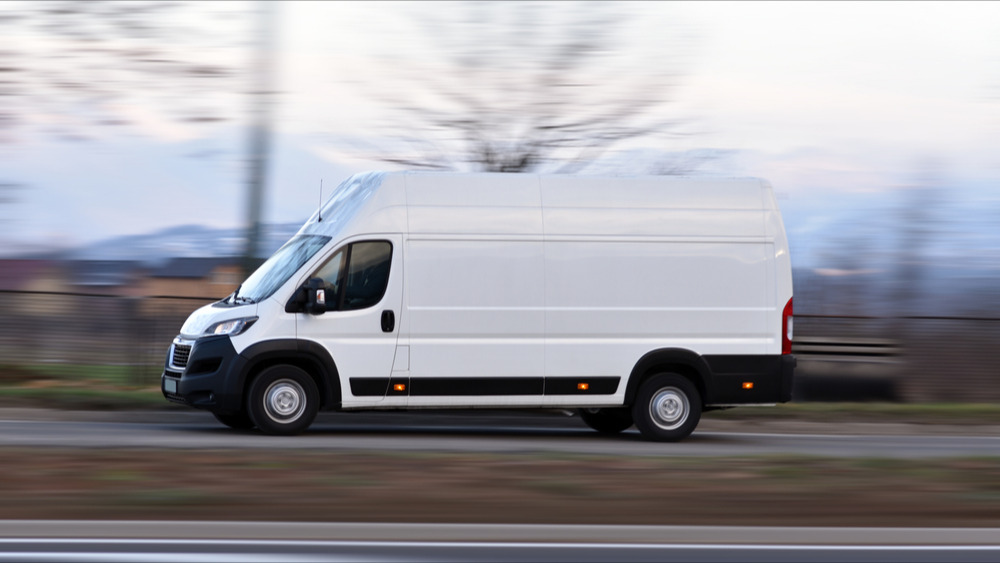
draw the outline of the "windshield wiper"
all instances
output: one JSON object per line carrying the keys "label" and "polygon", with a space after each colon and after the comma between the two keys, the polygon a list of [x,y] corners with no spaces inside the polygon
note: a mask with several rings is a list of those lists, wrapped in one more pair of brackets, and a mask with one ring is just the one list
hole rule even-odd
{"label": "windshield wiper", "polygon": [[232,295],[231,302],[232,304],[245,303],[254,303],[253,299],[246,297],[240,297],[238,294],[242,287],[242,283],[234,292]]}

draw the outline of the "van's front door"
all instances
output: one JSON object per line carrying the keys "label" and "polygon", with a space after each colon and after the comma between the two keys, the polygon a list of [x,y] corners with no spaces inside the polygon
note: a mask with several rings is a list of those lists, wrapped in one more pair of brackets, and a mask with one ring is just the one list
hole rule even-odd
{"label": "van's front door", "polygon": [[[402,238],[398,235],[371,235],[348,240],[340,246],[315,270],[305,279],[318,278],[323,280],[322,300],[326,310],[320,314],[303,312],[297,316],[297,338],[318,342],[329,351],[338,369],[341,387],[342,405],[347,408],[376,404],[385,405],[393,366],[400,323],[402,295]],[[405,387],[398,393],[391,393],[387,401],[405,405]]]}

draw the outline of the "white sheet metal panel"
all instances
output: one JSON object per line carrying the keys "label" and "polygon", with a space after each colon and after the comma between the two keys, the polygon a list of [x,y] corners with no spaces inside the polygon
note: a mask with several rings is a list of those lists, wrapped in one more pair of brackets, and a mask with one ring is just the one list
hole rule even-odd
{"label": "white sheet metal panel", "polygon": [[406,276],[410,357],[410,377],[542,376],[544,372],[544,321],[543,244],[541,240],[502,240],[426,239],[412,238],[406,244]]}
{"label": "white sheet metal panel", "polygon": [[[231,337],[236,353],[241,353],[248,347],[261,341],[261,334],[265,334],[267,339],[294,339],[296,335],[296,315],[284,312],[284,303],[271,297],[262,301],[254,306],[259,319],[252,327],[241,334]],[[218,310],[236,312],[242,309],[241,307],[230,309],[226,307]],[[238,317],[247,316],[243,313],[238,313]]]}
{"label": "white sheet metal panel", "polygon": [[688,239],[694,237],[718,239],[735,237],[763,241],[762,211],[758,210],[722,210],[632,209],[610,208],[605,209],[562,207],[563,208],[544,208],[544,220],[546,235],[550,237],[569,236],[678,237]]}
{"label": "white sheet metal panel", "polygon": [[688,349],[701,354],[763,354],[767,337],[767,258],[764,244],[700,242],[550,241],[546,242],[546,375],[554,376],[597,375],[627,375],[640,357],[653,349],[675,347]]}
{"label": "white sheet metal panel", "polygon": [[792,296],[793,292],[790,257],[788,243],[782,219],[774,192],[769,182],[763,182],[764,189],[762,194],[763,204],[766,210],[764,217],[764,227],[768,237],[774,239],[774,244],[768,246],[767,250],[770,262],[771,278],[768,284],[769,290],[769,306],[771,310],[769,314],[768,326],[770,331],[770,338],[766,354],[781,354],[782,313],[785,305]]}
{"label": "white sheet metal panel", "polygon": [[538,188],[538,177],[534,175],[506,174],[465,174],[407,173],[405,177],[409,217],[409,230],[410,234],[541,235],[540,198]]}
{"label": "white sheet metal panel", "polygon": [[761,181],[753,178],[708,178],[665,176],[607,177],[560,175],[540,176],[542,201],[543,207],[580,207],[630,209],[655,208],[663,209],[748,210],[761,210]]}
{"label": "white sheet metal panel", "polygon": [[763,237],[760,181],[755,179],[728,180],[663,177],[619,177],[607,178],[593,177],[543,176],[540,181],[546,236],[592,236],[597,235],[639,237]]}

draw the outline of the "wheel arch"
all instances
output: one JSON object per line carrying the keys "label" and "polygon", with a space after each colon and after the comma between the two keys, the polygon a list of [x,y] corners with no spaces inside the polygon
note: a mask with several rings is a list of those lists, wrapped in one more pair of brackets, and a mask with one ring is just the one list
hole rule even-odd
{"label": "wheel arch", "polygon": [[625,405],[633,404],[639,389],[643,381],[656,374],[666,372],[672,372],[685,377],[693,383],[701,396],[702,405],[712,393],[711,368],[702,356],[690,350],[681,348],[664,348],[651,351],[642,356],[634,366],[629,376],[625,394]]}
{"label": "wheel arch", "polygon": [[244,400],[254,377],[262,371],[272,366],[282,364],[292,365],[308,373],[315,381],[320,393],[320,410],[335,409],[341,402],[342,395],[338,371],[335,362],[326,349],[316,342],[294,339],[282,339],[258,342],[245,349],[240,355],[246,359],[247,365],[242,371],[238,385]]}

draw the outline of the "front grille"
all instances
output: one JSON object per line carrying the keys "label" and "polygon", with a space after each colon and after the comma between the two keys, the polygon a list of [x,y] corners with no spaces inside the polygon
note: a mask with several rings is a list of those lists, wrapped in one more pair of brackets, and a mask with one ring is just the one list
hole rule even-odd
{"label": "front grille", "polygon": [[191,346],[179,344],[175,344],[173,350],[172,358],[170,363],[173,367],[184,368],[187,366],[188,360],[191,350]]}

